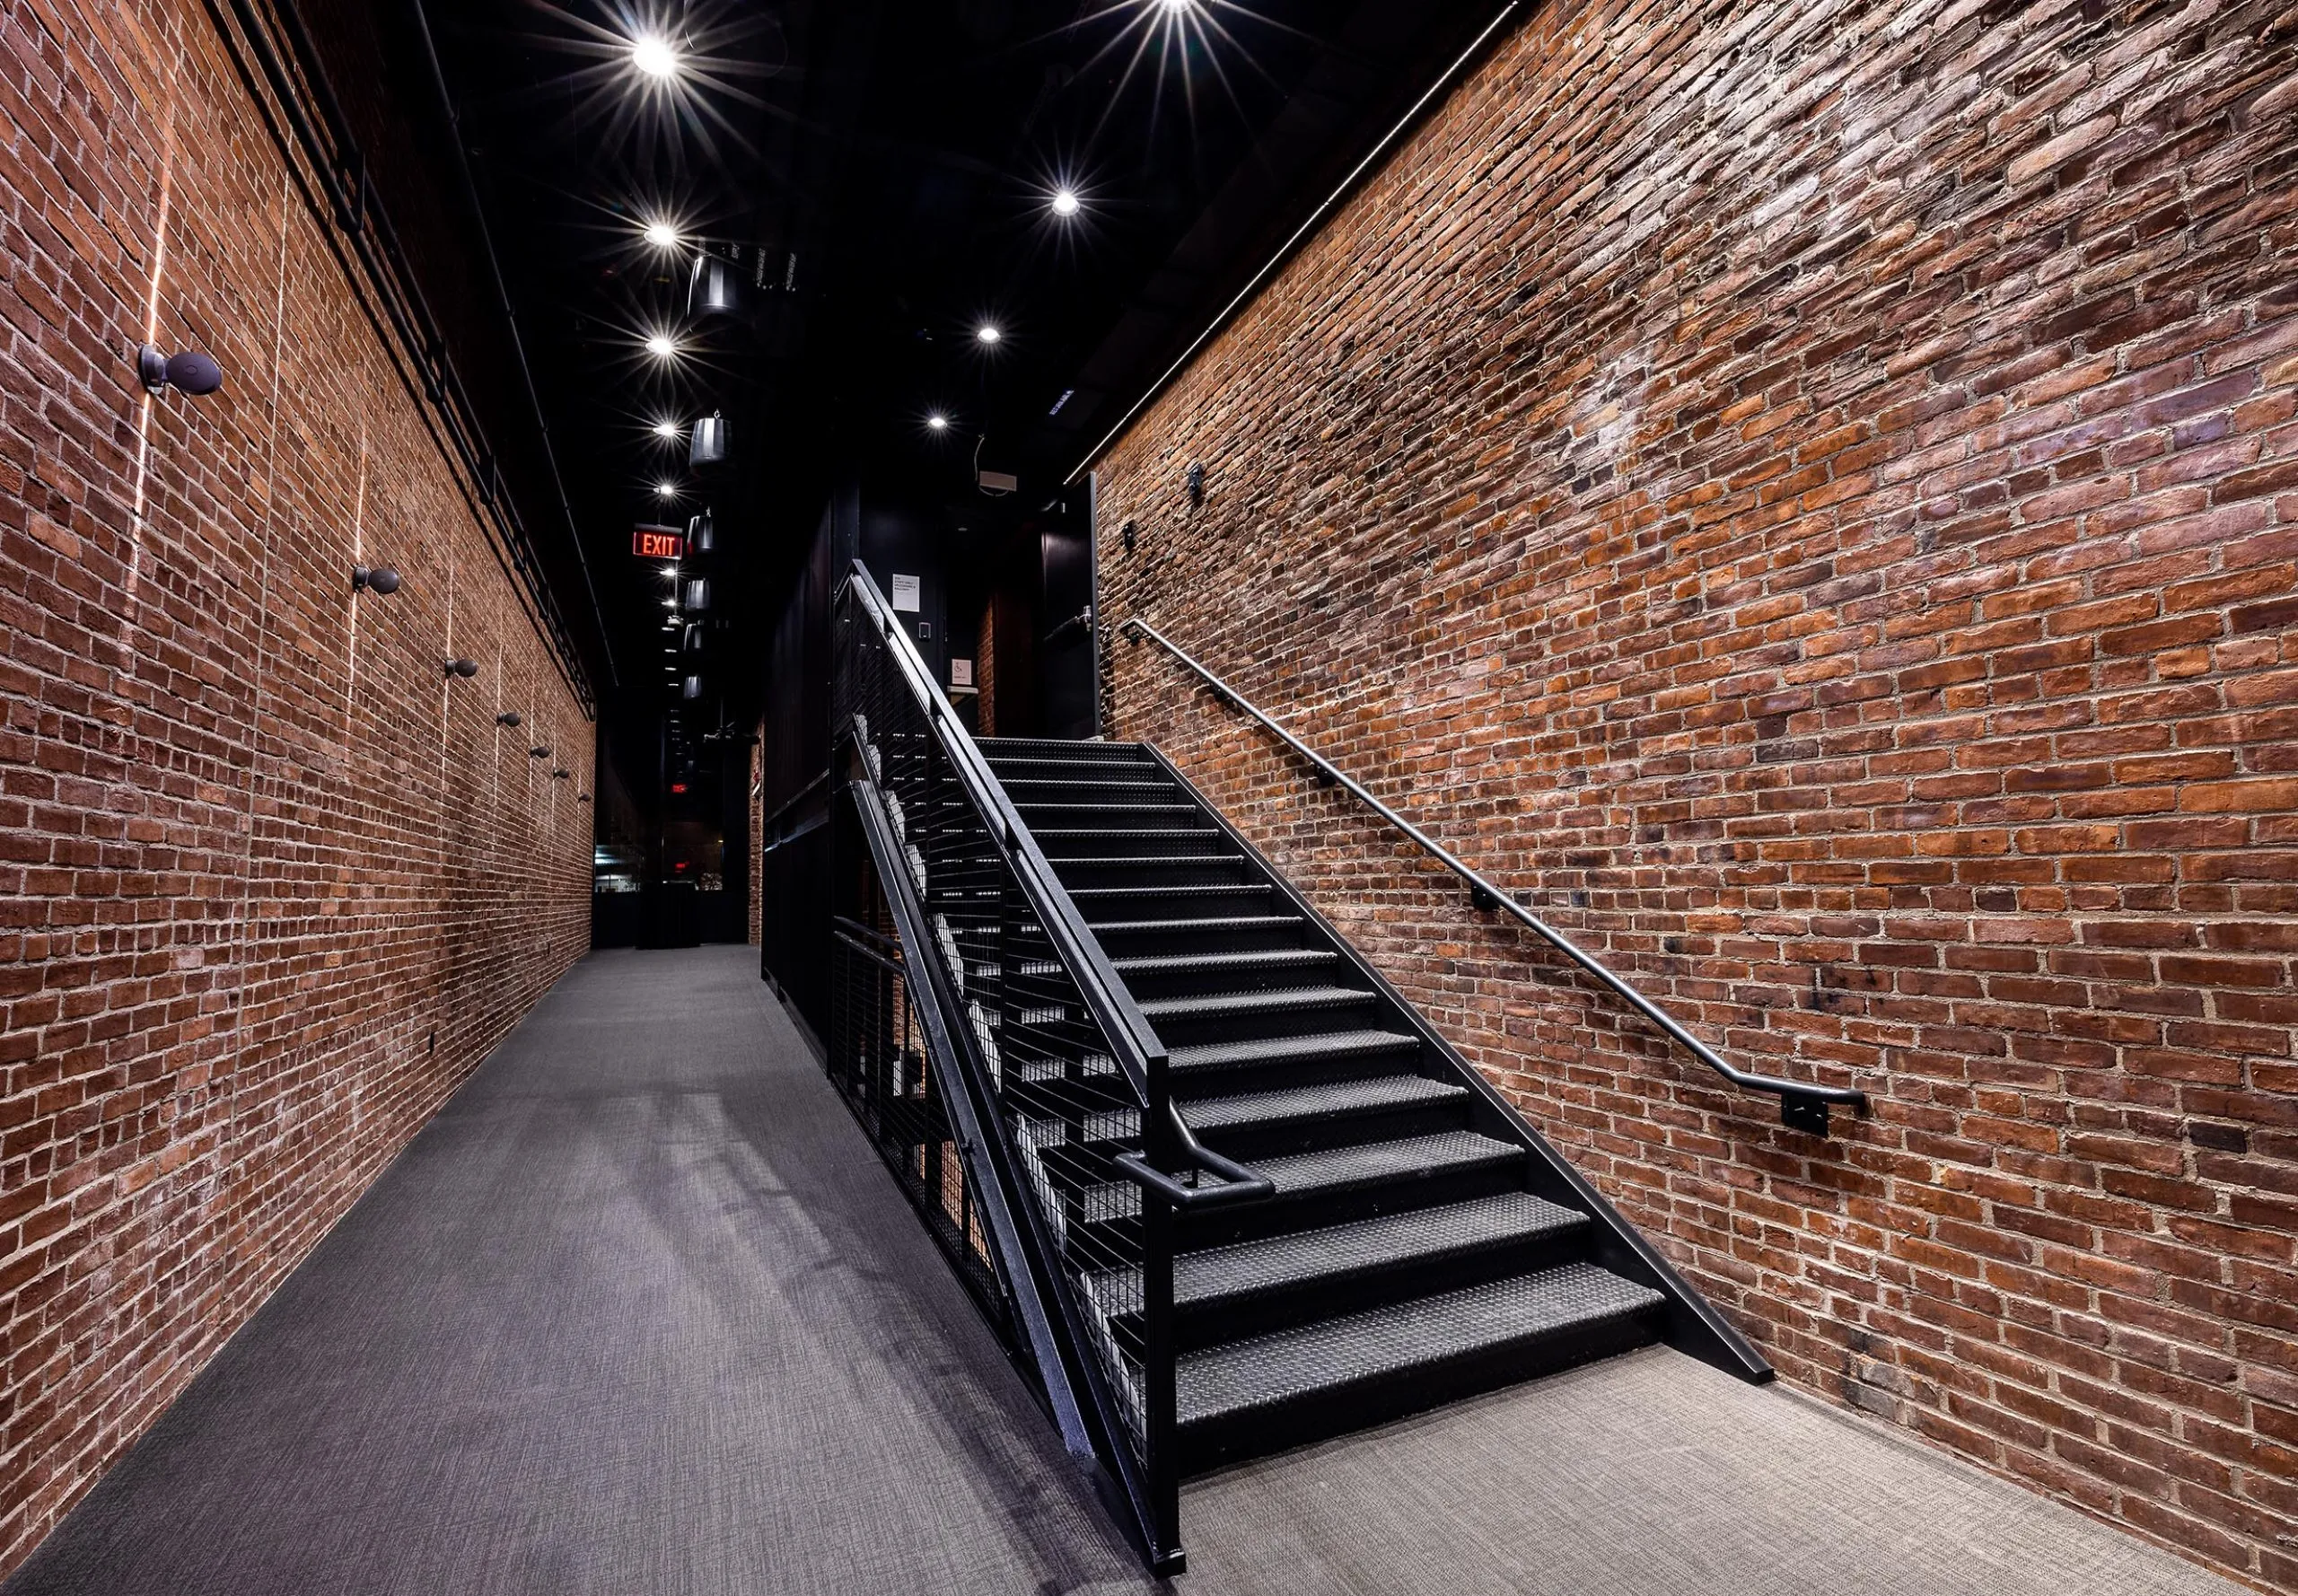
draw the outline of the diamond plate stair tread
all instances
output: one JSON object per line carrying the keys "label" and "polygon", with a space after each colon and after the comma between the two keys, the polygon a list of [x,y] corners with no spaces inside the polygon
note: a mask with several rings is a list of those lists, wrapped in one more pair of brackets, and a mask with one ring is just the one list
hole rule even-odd
{"label": "diamond plate stair tread", "polygon": [[1361,1144],[1256,1160],[1251,1167],[1275,1183],[1279,1197],[1293,1197],[1349,1186],[1511,1162],[1522,1158],[1521,1147],[1463,1129],[1384,1142]]}
{"label": "diamond plate stair tread", "polygon": [[1146,897],[1167,898],[1199,898],[1265,896],[1274,890],[1266,883],[1250,882],[1079,888],[1070,889],[1071,896],[1081,902],[1096,899]]}
{"label": "diamond plate stair tread", "polygon": [[1138,1005],[1145,1015],[1153,1019],[1209,1019],[1282,1012],[1295,1009],[1360,1004],[1375,1002],[1378,995],[1367,989],[1333,987],[1301,987],[1205,995],[1190,995],[1145,1000]]}
{"label": "diamond plate stair tread", "polygon": [[[1587,1228],[1587,1216],[1524,1192],[1507,1193],[1177,1255],[1174,1267],[1174,1298],[1179,1304],[1202,1306],[1439,1254],[1460,1254],[1510,1242],[1555,1236]],[[1105,1311],[1127,1311],[1139,1299],[1137,1269],[1103,1271],[1088,1278],[1088,1292]]]}
{"label": "diamond plate stair tread", "polygon": [[1434,1255],[1557,1234],[1586,1227],[1587,1216],[1523,1192],[1510,1192],[1462,1203],[1381,1216],[1376,1218],[1181,1255],[1174,1259],[1176,1302],[1204,1303]]}
{"label": "diamond plate stair tread", "polygon": [[1273,931],[1302,924],[1298,916],[1230,916],[1168,918],[1150,920],[1088,921],[1095,934],[1130,934],[1192,932],[1230,932],[1251,930]]}
{"label": "diamond plate stair tread", "polygon": [[1183,1355],[1177,1369],[1178,1420],[1184,1426],[1271,1407],[1316,1392],[1431,1366],[1475,1353],[1540,1341],[1563,1332],[1629,1319],[1664,1302],[1661,1293],[1589,1264],[1577,1263],[1417,1299]]}
{"label": "diamond plate stair tread", "polygon": [[1276,950],[1250,950],[1200,953],[1138,955],[1117,958],[1111,961],[1118,971],[1143,973],[1166,973],[1194,969],[1278,969],[1337,962],[1338,955],[1329,951],[1308,949],[1279,949]]}
{"label": "diamond plate stair tread", "polygon": [[1344,1114],[1378,1109],[1414,1107],[1469,1098],[1466,1087],[1415,1074],[1401,1074],[1274,1091],[1188,1101],[1182,1104],[1183,1116],[1193,1129],[1206,1131],[1330,1114]]}
{"label": "diamond plate stair tread", "polygon": [[[1175,855],[1147,856],[1131,855],[1049,856],[1049,862],[1058,866],[1072,866],[1083,868],[1165,868],[1190,866],[1237,865],[1242,855],[1232,853],[1210,855]],[[1137,888],[1110,889],[1113,890],[1162,890],[1153,885]]]}
{"label": "diamond plate stair tread", "polygon": [[1421,1044],[1418,1036],[1371,1029],[1345,1031],[1191,1045],[1169,1049],[1169,1059],[1175,1072],[1287,1061],[1352,1057],[1381,1052],[1417,1050]]}

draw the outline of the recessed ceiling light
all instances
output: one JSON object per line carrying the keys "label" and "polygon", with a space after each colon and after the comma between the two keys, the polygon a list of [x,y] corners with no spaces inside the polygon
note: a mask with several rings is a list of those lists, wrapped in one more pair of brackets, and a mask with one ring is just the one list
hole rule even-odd
{"label": "recessed ceiling light", "polygon": [[1082,206],[1079,197],[1072,189],[1065,188],[1056,191],[1051,200],[1051,207],[1057,215],[1066,217],[1076,215]]}
{"label": "recessed ceiling light", "polygon": [[664,499],[669,499],[676,496],[678,490],[674,484],[667,481],[658,482],[655,487],[656,496]]}
{"label": "recessed ceiling light", "polygon": [[[642,72],[654,78],[666,80],[679,74],[681,66],[680,55],[668,41],[654,34],[643,34],[632,41],[631,62]],[[1170,7],[1172,0],[1165,0]]]}
{"label": "recessed ceiling light", "polygon": [[668,335],[657,333],[648,336],[644,346],[648,353],[659,358],[669,358],[678,354],[678,346]]}
{"label": "recessed ceiling light", "polygon": [[652,428],[653,434],[659,438],[665,440],[675,440],[680,436],[682,429],[678,422],[665,419],[656,422]]}
{"label": "recessed ceiling light", "polygon": [[976,336],[978,342],[986,346],[995,345],[1001,341],[1003,335],[1001,329],[993,323],[985,322],[977,329]]}
{"label": "recessed ceiling light", "polygon": [[647,223],[643,229],[643,235],[646,242],[656,247],[667,249],[676,246],[680,241],[680,236],[675,227],[667,222],[657,220]]}
{"label": "recessed ceiling light", "polygon": [[930,414],[926,418],[926,424],[930,430],[936,432],[945,431],[950,424],[947,417],[939,412]]}

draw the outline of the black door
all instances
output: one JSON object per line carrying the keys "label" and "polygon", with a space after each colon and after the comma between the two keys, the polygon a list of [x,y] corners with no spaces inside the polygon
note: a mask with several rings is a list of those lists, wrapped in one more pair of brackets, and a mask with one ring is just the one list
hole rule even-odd
{"label": "black door", "polygon": [[1092,478],[1066,490],[1040,536],[1046,632],[1040,653],[1047,735],[1078,740],[1100,735],[1099,657],[1092,508],[1093,487]]}

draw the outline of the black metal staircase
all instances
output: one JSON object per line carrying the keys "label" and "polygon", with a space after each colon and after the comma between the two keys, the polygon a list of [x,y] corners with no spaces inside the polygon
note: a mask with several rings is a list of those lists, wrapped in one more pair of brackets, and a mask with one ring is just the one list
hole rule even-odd
{"label": "black metal staircase", "polygon": [[852,849],[834,976],[843,988],[898,983],[900,999],[835,1003],[829,1070],[868,1125],[912,1127],[886,1153],[983,1297],[1077,1451],[1092,1454],[1119,1489],[1154,1568],[1179,1569],[1178,1480],[1187,1471],[1345,1430],[1658,1340],[1753,1381],[1771,1375],[1761,1357],[1150,747],[1131,744],[971,740],[960,725],[862,567],[840,592],[836,714]]}

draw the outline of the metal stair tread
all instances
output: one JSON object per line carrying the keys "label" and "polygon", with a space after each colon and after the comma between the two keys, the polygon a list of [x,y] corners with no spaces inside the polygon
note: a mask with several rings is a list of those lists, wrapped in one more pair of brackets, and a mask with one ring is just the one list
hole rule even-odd
{"label": "metal stair tread", "polygon": [[1317,1392],[1437,1364],[1447,1360],[1632,1318],[1663,1302],[1662,1294],[1588,1263],[1574,1263],[1417,1299],[1183,1354],[1176,1370],[1178,1418],[1183,1427],[1266,1408]]}
{"label": "metal stair tread", "polygon": [[1223,1130],[1326,1114],[1345,1114],[1380,1109],[1417,1107],[1467,1099],[1470,1094],[1463,1086],[1417,1074],[1399,1074],[1187,1101],[1182,1106],[1183,1118],[1198,1132]]}
{"label": "metal stair tread", "polygon": [[1143,897],[1174,898],[1229,896],[1233,897],[1267,896],[1273,890],[1267,883],[1240,882],[1077,888],[1069,889],[1071,898],[1080,900]]}
{"label": "metal stair tread", "polygon": [[1164,973],[1192,969],[1256,968],[1284,968],[1287,966],[1336,962],[1338,955],[1329,951],[1313,949],[1277,949],[1196,952],[1191,953],[1129,955],[1111,960],[1117,970],[1145,974]]}
{"label": "metal stair tread", "polygon": [[1376,1030],[1350,1030],[1188,1045],[1169,1049],[1169,1061],[1176,1072],[1301,1059],[1359,1056],[1369,1053],[1419,1049],[1420,1038],[1408,1033]]}
{"label": "metal stair tread", "polygon": [[1499,1164],[1521,1159],[1523,1152],[1518,1145],[1465,1130],[1454,1130],[1382,1142],[1364,1143],[1256,1160],[1251,1167],[1274,1183],[1280,1197],[1297,1197],[1361,1184],[1376,1183],[1406,1177]]}
{"label": "metal stair tread", "polygon": [[[1301,987],[1198,995],[1187,995],[1144,1000],[1137,1006],[1150,1019],[1206,1019],[1259,1014],[1300,1008],[1347,1005],[1376,1002],[1378,995],[1366,988],[1330,987]],[[1176,888],[1177,892],[1200,890],[1192,888]]]}
{"label": "metal stair tread", "polygon": [[[1461,1254],[1507,1243],[1562,1235],[1589,1226],[1589,1216],[1522,1191],[1513,1191],[1175,1255],[1174,1293],[1176,1304],[1198,1308],[1422,1258]],[[1139,1301],[1137,1267],[1099,1272],[1086,1280],[1091,1299],[1119,1312]]]}
{"label": "metal stair tread", "polygon": [[1177,934],[1184,932],[1232,932],[1246,930],[1274,930],[1302,924],[1300,916],[1286,915],[1267,915],[1106,921],[1088,921],[1089,925],[1098,934],[1139,934],[1158,933]]}

